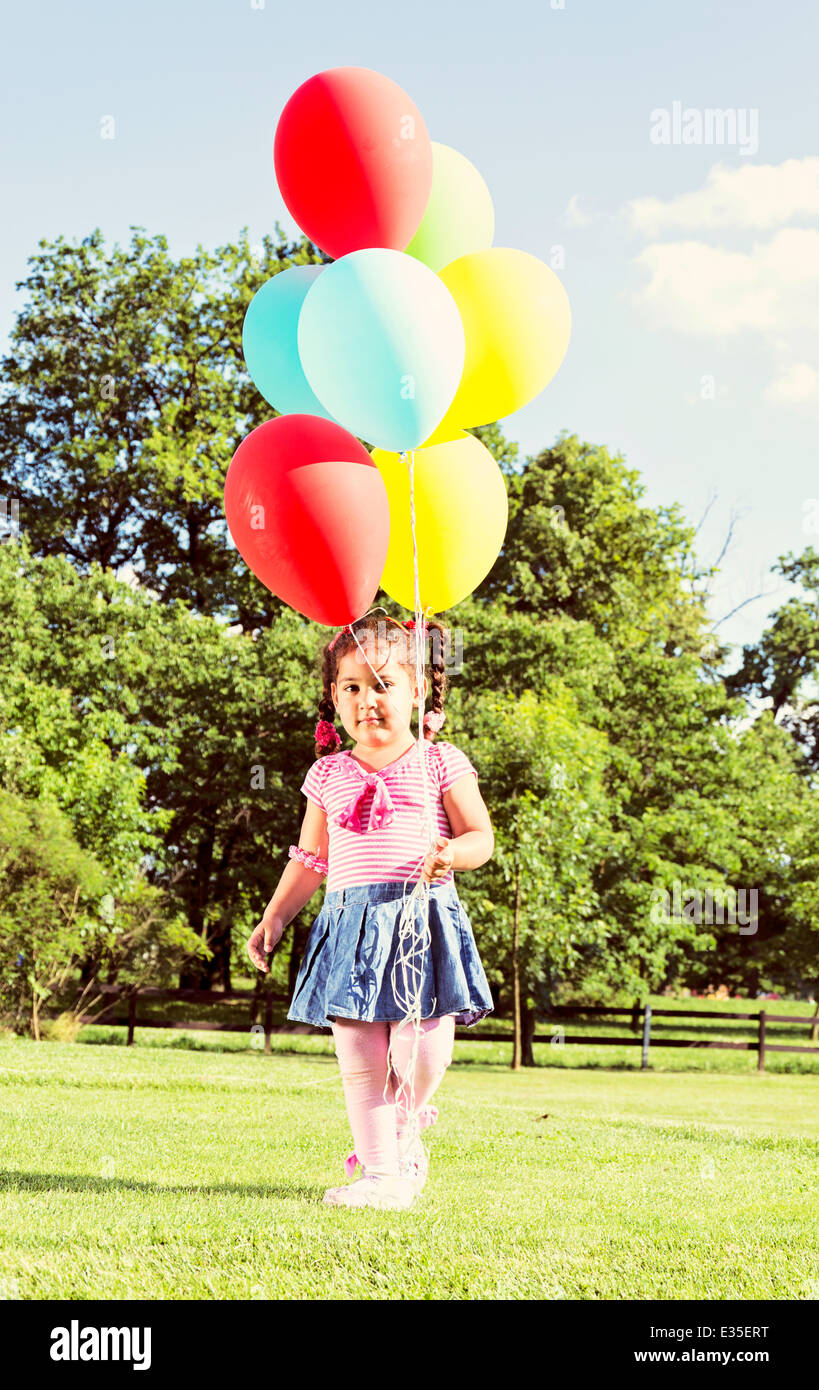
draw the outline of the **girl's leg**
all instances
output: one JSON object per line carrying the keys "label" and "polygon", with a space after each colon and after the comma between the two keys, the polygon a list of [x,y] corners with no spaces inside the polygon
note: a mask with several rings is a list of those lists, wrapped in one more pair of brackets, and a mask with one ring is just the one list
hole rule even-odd
{"label": "girl's leg", "polygon": [[[420,1111],[436,1091],[452,1059],[455,1030],[455,1020],[453,1014],[441,1017],[421,1020],[413,1088],[415,1110]],[[399,1088],[406,1073],[414,1042],[415,1026],[409,1023],[399,1030],[399,1022],[390,1022],[392,1052],[393,1090],[397,1103],[394,1111],[399,1142],[403,1139],[407,1124],[410,1099],[408,1091],[399,1093]]]}
{"label": "girl's leg", "polygon": [[347,1111],[357,1155],[365,1172],[398,1175],[398,1156],[394,1101],[391,1088],[386,1091],[391,1101],[385,1102],[383,1094],[387,1083],[388,1067],[389,1025],[385,1022],[370,1022],[337,1018],[332,1025],[335,1047],[341,1071]]}

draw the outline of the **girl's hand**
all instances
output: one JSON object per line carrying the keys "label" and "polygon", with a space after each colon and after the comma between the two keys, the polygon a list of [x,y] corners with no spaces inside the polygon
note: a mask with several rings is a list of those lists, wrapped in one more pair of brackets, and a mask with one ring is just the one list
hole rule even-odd
{"label": "girl's hand", "polygon": [[269,974],[269,966],[262,952],[266,953],[270,951],[278,944],[283,932],[283,924],[281,918],[277,916],[261,919],[245,945],[249,956],[254,965],[264,972]]}
{"label": "girl's hand", "polygon": [[453,867],[454,859],[454,851],[448,838],[436,836],[434,849],[428,852],[424,862],[423,877],[425,881],[430,882],[443,878]]}

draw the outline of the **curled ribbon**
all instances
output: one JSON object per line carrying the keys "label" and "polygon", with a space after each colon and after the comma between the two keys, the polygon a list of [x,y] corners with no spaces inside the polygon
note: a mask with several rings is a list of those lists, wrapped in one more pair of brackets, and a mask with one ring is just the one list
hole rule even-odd
{"label": "curled ribbon", "polygon": [[361,833],[361,808],[368,791],[372,789],[375,793],[371,809],[368,831],[384,828],[390,825],[394,818],[394,806],[388,789],[382,778],[375,773],[364,774],[363,783],[347,805],[336,817],[336,823],[341,827]]}

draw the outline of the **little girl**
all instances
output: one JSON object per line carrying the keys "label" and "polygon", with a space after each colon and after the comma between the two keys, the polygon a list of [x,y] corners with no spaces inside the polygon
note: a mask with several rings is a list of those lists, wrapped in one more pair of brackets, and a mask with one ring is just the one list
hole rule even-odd
{"label": "little girl", "polygon": [[[246,948],[255,966],[267,972],[266,956],[326,875],[324,904],[308,935],[287,1018],[332,1029],[355,1149],[344,1166],[350,1177],[360,1163],[362,1176],[347,1186],[329,1189],[322,1200],[331,1205],[408,1208],[426,1180],[428,1154],[413,1130],[434,1123],[438,1110],[428,1104],[452,1059],[455,1022],[471,1026],[494,1008],[470,922],[457,894],[452,871],[479,867],[493,855],[494,834],[471,761],[452,744],[432,741],[444,721],[443,700],[446,683],[442,646],[431,652],[432,709],[424,717],[424,742],[414,739],[409,726],[423,655],[417,651],[414,624],[366,617],[340,631],[324,649],[315,761],[300,787],[308,802],[298,845],[289,847],[291,861]],[[429,886],[429,943],[423,954],[420,1036],[413,1074],[414,1114],[410,1114],[402,1086],[414,1040],[412,1027],[397,1028],[406,1011],[395,997],[392,982],[406,884],[422,877]],[[431,850],[421,766],[422,749],[429,797],[438,833]],[[354,744],[352,751],[337,751],[341,742],[334,723],[336,711]],[[432,621],[426,625],[443,641],[444,628]]]}

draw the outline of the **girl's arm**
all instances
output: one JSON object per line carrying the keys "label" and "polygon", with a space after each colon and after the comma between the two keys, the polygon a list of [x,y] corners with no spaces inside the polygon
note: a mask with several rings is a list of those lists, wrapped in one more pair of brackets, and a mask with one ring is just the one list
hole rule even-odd
{"label": "girl's arm", "polygon": [[[268,966],[263,953],[271,950],[280,939],[284,929],[297,915],[313,895],[322,881],[322,875],[294,859],[290,859],[282,874],[276,889],[262,916],[247,943],[249,957],[257,967],[267,972]],[[323,859],[327,859],[329,843],[325,811],[308,799],[299,839],[299,847]]]}
{"label": "girl's arm", "polygon": [[477,868],[491,858],[494,850],[494,834],[489,813],[478,786],[476,778],[471,773],[458,778],[443,796],[443,804],[455,838],[449,842],[454,852],[454,869],[464,869]]}
{"label": "girl's arm", "polygon": [[[262,917],[263,921],[275,916],[281,920],[283,927],[288,925],[307,902],[322,882],[322,876],[312,869],[307,868],[297,860],[291,859],[284,870],[278,885]],[[328,837],[326,813],[313,802],[308,799],[299,839],[299,847],[304,849],[326,860],[328,852]]]}

